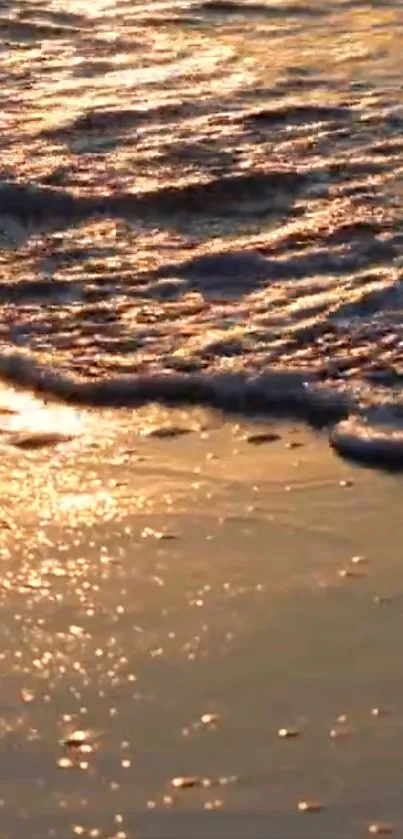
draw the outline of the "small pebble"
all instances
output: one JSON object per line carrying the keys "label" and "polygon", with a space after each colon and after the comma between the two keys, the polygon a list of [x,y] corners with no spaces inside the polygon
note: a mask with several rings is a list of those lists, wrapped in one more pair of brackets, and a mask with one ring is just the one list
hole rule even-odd
{"label": "small pebble", "polygon": [[201,786],[202,782],[200,778],[196,776],[180,776],[172,779],[171,784],[173,788],[178,789],[186,789]]}
{"label": "small pebble", "polygon": [[63,741],[63,744],[68,747],[75,748],[79,748],[83,746],[88,737],[88,732],[81,730],[76,730]]}
{"label": "small pebble", "polygon": [[301,730],[296,728],[282,728],[278,730],[278,736],[285,739],[288,738],[293,738],[297,737],[301,734]]}
{"label": "small pebble", "polygon": [[269,443],[277,441],[281,439],[281,435],[274,432],[265,432],[261,433],[256,433],[247,435],[245,439],[249,443],[257,445],[265,443]]}
{"label": "small pebble", "polygon": [[386,823],[374,823],[369,826],[368,831],[371,835],[390,835],[393,831],[393,825]]}
{"label": "small pebble", "polygon": [[302,812],[319,812],[323,809],[323,805],[321,802],[314,800],[303,800],[298,803],[298,810]]}
{"label": "small pebble", "polygon": [[371,714],[373,717],[377,717],[386,716],[390,713],[388,709],[379,707],[375,707],[371,709]]}
{"label": "small pebble", "polygon": [[83,754],[89,754],[93,752],[93,748],[91,744],[89,743],[82,743],[78,748],[80,753]]}
{"label": "small pebble", "polygon": [[58,759],[57,764],[58,767],[63,769],[67,768],[71,768],[73,765],[72,761],[68,758],[67,757],[63,757]]}
{"label": "small pebble", "polygon": [[165,439],[170,439],[184,435],[190,433],[192,429],[188,428],[179,427],[171,426],[164,426],[160,427],[156,427],[147,429],[143,432],[142,436],[147,437],[151,437],[164,440]]}
{"label": "small pebble", "polygon": [[364,572],[349,568],[345,568],[338,571],[340,579],[341,578],[356,578],[356,579],[365,577],[366,575]]}
{"label": "small pebble", "polygon": [[145,527],[141,533],[141,538],[147,538],[151,537],[160,540],[174,540],[178,538],[178,534],[168,532],[164,531],[157,531],[149,527]]}
{"label": "small pebble", "polygon": [[217,724],[219,719],[218,715],[214,713],[206,713],[202,715],[200,719],[202,724],[206,726],[213,726]]}
{"label": "small pebble", "polygon": [[350,561],[353,565],[355,565],[366,564],[368,561],[366,557],[359,555],[355,556],[353,556]]}

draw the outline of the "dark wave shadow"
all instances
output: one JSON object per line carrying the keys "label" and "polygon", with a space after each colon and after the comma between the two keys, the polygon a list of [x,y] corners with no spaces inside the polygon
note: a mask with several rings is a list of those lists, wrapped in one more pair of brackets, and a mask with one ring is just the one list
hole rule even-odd
{"label": "dark wave shadow", "polygon": [[168,186],[145,192],[126,192],[90,197],[80,196],[63,189],[6,181],[0,182],[0,215],[12,216],[25,225],[43,225],[52,229],[100,215],[126,219],[140,217],[144,219],[152,217],[160,219],[169,226],[175,226],[175,216],[179,214],[207,214],[214,217],[238,215],[243,202],[273,198],[273,203],[281,197],[285,207],[292,202],[306,181],[306,176],[297,172],[281,172],[271,171],[213,178],[206,182],[197,182],[176,187]]}
{"label": "dark wave shadow", "polygon": [[149,373],[114,379],[105,378],[97,381],[78,380],[62,372],[42,366],[26,355],[15,353],[2,353],[0,357],[0,379],[9,384],[27,389],[41,396],[59,399],[68,404],[92,407],[111,407],[120,408],[154,402],[169,405],[201,405],[230,412],[269,414],[281,417],[301,418],[317,428],[347,418],[352,410],[349,401],[342,393],[331,392],[320,384],[318,377],[295,371],[274,371],[251,377],[240,374],[167,373],[159,374]]}
{"label": "dark wave shadow", "polygon": [[258,2],[243,2],[235,0],[208,0],[192,7],[192,11],[198,12],[204,15],[220,15],[224,16],[241,15],[245,17],[259,17],[269,19],[285,19],[289,17],[306,18],[322,18],[330,13],[325,6],[321,7],[318,4],[312,5],[301,3],[294,3],[290,2],[286,3],[269,4]]}

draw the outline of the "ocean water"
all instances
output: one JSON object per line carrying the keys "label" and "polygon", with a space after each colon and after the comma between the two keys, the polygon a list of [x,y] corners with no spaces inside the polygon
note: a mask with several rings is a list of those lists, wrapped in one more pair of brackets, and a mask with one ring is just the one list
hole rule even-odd
{"label": "ocean water", "polygon": [[401,77],[403,6],[395,0],[336,0],[332,3],[217,0],[177,2],[104,0],[1,0],[0,136],[0,374],[6,383],[78,404],[127,406],[152,401],[209,405],[220,409],[297,416],[329,428],[330,443],[343,453],[393,465],[402,463],[403,255],[403,99]]}

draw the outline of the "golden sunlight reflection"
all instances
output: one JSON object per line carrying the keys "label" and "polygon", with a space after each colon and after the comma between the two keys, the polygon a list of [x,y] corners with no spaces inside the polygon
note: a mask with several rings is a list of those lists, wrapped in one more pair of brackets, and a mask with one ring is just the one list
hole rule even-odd
{"label": "golden sunlight reflection", "polygon": [[28,448],[30,440],[33,447],[36,441],[45,443],[47,438],[52,442],[62,441],[73,438],[83,433],[85,425],[84,416],[77,411],[67,406],[56,403],[45,403],[37,399],[28,392],[18,392],[3,387],[0,391],[0,426],[1,432],[11,435],[14,442],[25,441]]}

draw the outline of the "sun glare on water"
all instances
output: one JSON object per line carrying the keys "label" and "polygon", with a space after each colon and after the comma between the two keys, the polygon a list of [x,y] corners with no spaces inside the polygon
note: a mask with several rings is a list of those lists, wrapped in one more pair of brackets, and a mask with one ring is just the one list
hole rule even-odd
{"label": "sun glare on water", "polygon": [[5,388],[0,393],[0,429],[3,434],[9,434],[23,445],[39,443],[46,443],[47,437],[50,443],[75,438],[83,433],[85,423],[82,415],[70,407],[53,403],[43,403],[28,393],[19,393]]}

